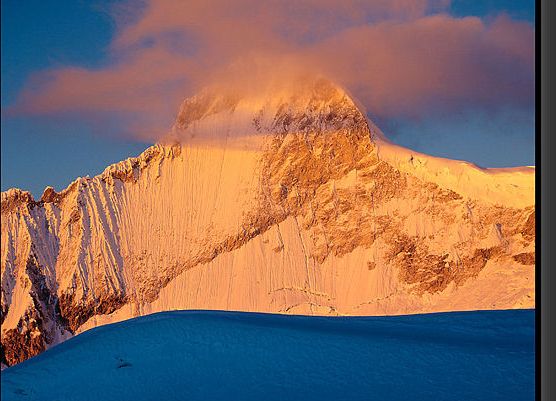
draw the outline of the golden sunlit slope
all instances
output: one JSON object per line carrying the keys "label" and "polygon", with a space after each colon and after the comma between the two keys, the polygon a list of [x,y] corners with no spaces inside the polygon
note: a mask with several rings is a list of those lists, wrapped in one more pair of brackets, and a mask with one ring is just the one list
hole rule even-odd
{"label": "golden sunlit slope", "polygon": [[299,87],[252,94],[205,91],[183,103],[174,127],[165,143],[153,146],[138,157],[115,164],[94,178],[79,178],[59,194],[48,188],[39,202],[21,190],[2,192],[2,342],[4,362],[13,365],[74,334],[98,325],[156,311],[179,309],[214,309],[328,315],[402,314],[454,310],[526,308],[534,306],[534,168],[485,170],[467,163],[424,156],[389,143],[345,91],[324,79],[308,81]]}

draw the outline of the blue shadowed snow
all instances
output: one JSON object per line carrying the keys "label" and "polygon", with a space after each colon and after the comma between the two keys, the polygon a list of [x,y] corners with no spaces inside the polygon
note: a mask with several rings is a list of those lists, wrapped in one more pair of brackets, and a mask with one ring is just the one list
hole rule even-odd
{"label": "blue shadowed snow", "polygon": [[1,375],[2,400],[189,400],[321,400],[534,400],[534,310],[513,310],[448,313],[409,316],[332,318],[210,311],[181,311],[160,313],[90,330],[30,360],[3,371]]}

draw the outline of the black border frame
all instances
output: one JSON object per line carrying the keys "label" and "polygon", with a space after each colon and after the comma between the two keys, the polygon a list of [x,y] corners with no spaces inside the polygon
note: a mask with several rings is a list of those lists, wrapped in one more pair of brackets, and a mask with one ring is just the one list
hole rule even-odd
{"label": "black border frame", "polygon": [[555,301],[554,293],[551,288],[554,283],[554,273],[552,267],[555,262],[553,240],[551,242],[552,224],[546,224],[553,221],[554,213],[550,206],[556,204],[553,188],[548,181],[554,182],[556,175],[551,151],[554,147],[554,133],[555,128],[554,119],[554,83],[552,71],[556,70],[554,59],[554,47],[549,38],[554,37],[554,16],[555,4],[554,0],[536,0],[535,30],[536,34],[536,150],[536,218],[536,224],[536,252],[537,256],[536,273],[536,389],[537,399],[548,400],[556,399],[554,364],[553,352],[554,346],[553,342],[556,337],[554,326],[554,313],[549,314]]}

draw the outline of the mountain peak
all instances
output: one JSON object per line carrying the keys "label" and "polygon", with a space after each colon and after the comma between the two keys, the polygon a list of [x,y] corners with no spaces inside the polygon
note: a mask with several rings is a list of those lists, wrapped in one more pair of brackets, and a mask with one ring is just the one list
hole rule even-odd
{"label": "mountain peak", "polygon": [[[181,105],[172,131],[178,141],[187,138],[211,135],[216,125],[225,121],[233,123],[235,130],[243,135],[272,134],[282,134],[292,132],[322,132],[344,128],[366,126],[366,118],[351,96],[341,87],[323,77],[318,77],[279,84],[271,83],[262,87],[242,89],[220,86],[213,86],[203,89],[196,95],[185,100]],[[210,127],[211,133],[205,132],[204,125]]]}
{"label": "mountain peak", "polygon": [[224,309],[325,315],[400,314],[469,309],[529,307],[534,304],[534,171],[485,171],[464,163],[429,157],[382,141],[380,133],[353,99],[344,89],[322,78],[252,89],[208,88],[183,102],[171,138],[146,150],[140,155],[112,165],[96,177],[78,178],[59,194],[49,187],[37,203],[28,192],[14,189],[2,193],[2,225],[0,321],[2,325],[1,362],[12,365],[91,327],[157,311],[172,309]]}

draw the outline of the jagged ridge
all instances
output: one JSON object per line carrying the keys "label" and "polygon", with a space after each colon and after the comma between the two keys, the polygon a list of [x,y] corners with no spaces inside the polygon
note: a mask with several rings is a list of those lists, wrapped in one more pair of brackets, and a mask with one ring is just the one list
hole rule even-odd
{"label": "jagged ridge", "polygon": [[[14,364],[77,332],[96,325],[154,311],[179,308],[218,309],[317,314],[397,314],[445,310],[524,307],[534,305],[534,204],[527,201],[531,178],[523,172],[496,174],[419,155],[419,165],[392,158],[379,130],[367,120],[350,97],[341,88],[321,79],[302,85],[300,90],[245,97],[207,90],[183,103],[167,145],[154,145],[138,157],[112,165],[96,178],[79,178],[60,194],[48,187],[38,202],[29,193],[12,189],[2,194],[2,336],[3,362]],[[469,188],[486,184],[494,189],[484,198]],[[510,184],[520,203],[510,204],[504,192]],[[484,181],[460,186],[452,183],[478,178]]]}

